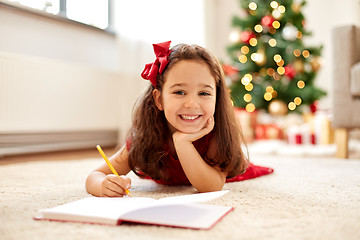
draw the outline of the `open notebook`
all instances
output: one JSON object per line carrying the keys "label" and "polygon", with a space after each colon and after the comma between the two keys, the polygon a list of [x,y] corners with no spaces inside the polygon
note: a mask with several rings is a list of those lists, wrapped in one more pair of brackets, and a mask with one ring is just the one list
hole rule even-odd
{"label": "open notebook", "polygon": [[37,220],[48,220],[77,222],[103,224],[112,225],[118,225],[122,222],[131,222],[158,225],[197,229],[209,229],[213,226],[223,217],[233,209],[232,207],[220,206],[204,204],[200,204],[200,202],[205,202],[222,196],[229,191],[219,191],[217,192],[202,193],[157,199],[138,197],[110,198],[90,197],[62,205],[47,209],[40,210],[38,216],[33,218]]}

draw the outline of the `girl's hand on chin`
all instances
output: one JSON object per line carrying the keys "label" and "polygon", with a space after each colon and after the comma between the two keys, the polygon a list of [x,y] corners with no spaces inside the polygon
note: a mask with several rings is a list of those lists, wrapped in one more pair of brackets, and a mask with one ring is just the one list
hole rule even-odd
{"label": "girl's hand on chin", "polygon": [[209,133],[213,130],[215,123],[213,115],[211,118],[210,117],[204,127],[199,131],[195,133],[185,133],[178,131],[173,134],[173,139],[174,143],[177,142],[189,142],[191,143],[201,138]]}

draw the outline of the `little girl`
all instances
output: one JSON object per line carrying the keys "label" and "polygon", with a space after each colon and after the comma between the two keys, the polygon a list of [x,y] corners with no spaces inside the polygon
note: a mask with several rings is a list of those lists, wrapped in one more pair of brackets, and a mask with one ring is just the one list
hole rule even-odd
{"label": "little girl", "polygon": [[204,192],[221,190],[226,182],[233,181],[238,181],[270,173],[272,169],[252,165],[247,160],[241,149],[241,135],[239,127],[235,118],[223,71],[217,59],[204,48],[194,45],[179,44],[170,49],[170,41],[153,45],[156,59],[153,63],[147,64],[141,76],[152,83],[137,102],[134,110],[132,126],[129,132],[126,144],[109,160],[121,177],[112,174],[109,168],[105,163],[91,173],[86,180],[86,188],[88,192],[96,196],[117,197],[125,195],[125,189],[131,188],[131,180],[125,175],[132,170],[140,177],[152,179],[160,184],[175,185],[190,184],[200,192]]}

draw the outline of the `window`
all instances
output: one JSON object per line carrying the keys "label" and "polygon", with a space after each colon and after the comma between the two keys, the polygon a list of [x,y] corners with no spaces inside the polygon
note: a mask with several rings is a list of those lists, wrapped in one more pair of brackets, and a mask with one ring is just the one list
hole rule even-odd
{"label": "window", "polygon": [[110,20],[110,0],[10,0],[10,2],[46,12],[50,14],[56,15],[99,28],[105,30],[109,30],[111,25]]}

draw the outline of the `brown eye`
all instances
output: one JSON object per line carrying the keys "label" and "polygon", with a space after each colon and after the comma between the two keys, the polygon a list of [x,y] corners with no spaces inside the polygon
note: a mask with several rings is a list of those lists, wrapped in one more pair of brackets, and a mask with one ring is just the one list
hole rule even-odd
{"label": "brown eye", "polygon": [[212,95],[208,92],[200,92],[199,95],[202,96],[209,96]]}
{"label": "brown eye", "polygon": [[175,91],[174,94],[179,95],[185,95],[185,92],[183,91]]}

